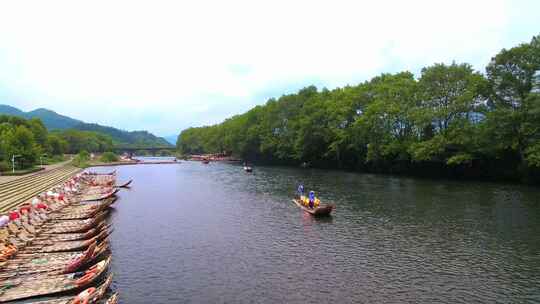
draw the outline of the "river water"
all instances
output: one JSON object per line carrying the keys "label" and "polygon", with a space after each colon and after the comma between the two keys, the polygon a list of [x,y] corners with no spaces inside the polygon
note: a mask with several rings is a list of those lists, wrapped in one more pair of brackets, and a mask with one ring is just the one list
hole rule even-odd
{"label": "river water", "polygon": [[[245,174],[239,165],[213,163],[206,165],[196,162],[183,162],[177,165],[146,165],[118,167],[119,181],[134,179],[131,189],[121,191],[112,216],[114,231],[112,237],[114,288],[120,292],[122,303],[461,303],[540,303],[540,190],[523,186],[473,182],[417,179],[322,170],[273,167],[254,167],[254,174]],[[306,214],[290,202],[299,182],[317,192],[323,202],[332,201],[338,206],[331,218],[317,219]]]}

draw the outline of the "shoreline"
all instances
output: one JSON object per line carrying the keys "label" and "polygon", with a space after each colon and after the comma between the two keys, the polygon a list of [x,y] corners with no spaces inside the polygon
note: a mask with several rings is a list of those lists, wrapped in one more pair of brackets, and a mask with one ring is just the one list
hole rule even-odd
{"label": "shoreline", "polygon": [[105,163],[93,164],[89,164],[87,168],[96,167],[120,166],[139,165],[145,165],[166,164],[181,164],[180,160],[176,162],[170,161],[160,161],[144,162],[140,161],[142,162],[119,162]]}

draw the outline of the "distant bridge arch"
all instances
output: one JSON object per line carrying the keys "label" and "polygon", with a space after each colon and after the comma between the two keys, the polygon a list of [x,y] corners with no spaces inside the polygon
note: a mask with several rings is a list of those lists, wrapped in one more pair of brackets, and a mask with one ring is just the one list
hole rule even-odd
{"label": "distant bridge arch", "polygon": [[117,153],[126,153],[132,156],[138,151],[145,151],[150,153],[151,154],[156,154],[157,152],[164,151],[168,151],[173,153],[177,151],[176,147],[116,147],[112,150]]}

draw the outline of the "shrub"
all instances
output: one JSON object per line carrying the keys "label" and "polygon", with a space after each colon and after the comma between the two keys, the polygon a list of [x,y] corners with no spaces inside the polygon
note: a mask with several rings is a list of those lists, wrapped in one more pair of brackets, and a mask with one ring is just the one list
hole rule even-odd
{"label": "shrub", "polygon": [[78,153],[77,158],[78,156],[81,160],[86,161],[90,159],[90,154],[85,150],[83,150]]}
{"label": "shrub", "polygon": [[115,162],[119,160],[118,156],[115,153],[111,152],[107,152],[103,153],[100,159],[103,162],[107,162],[105,163],[111,162]]}
{"label": "shrub", "polygon": [[90,157],[89,153],[87,151],[83,150],[73,158],[73,165],[82,168],[88,167],[88,161]]}
{"label": "shrub", "polygon": [[11,164],[9,162],[5,161],[0,161],[0,172],[10,171],[12,168]]}

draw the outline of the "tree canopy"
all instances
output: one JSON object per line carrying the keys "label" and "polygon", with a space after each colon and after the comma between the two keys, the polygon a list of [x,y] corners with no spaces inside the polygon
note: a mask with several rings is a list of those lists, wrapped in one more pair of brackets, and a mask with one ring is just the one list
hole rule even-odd
{"label": "tree canopy", "polygon": [[65,153],[71,153],[76,154],[83,150],[94,152],[99,152],[110,151],[113,147],[112,139],[108,136],[97,132],[73,130],[56,131],[49,133],[42,122],[38,118],[33,118],[28,120],[14,116],[0,115],[0,169],[10,168],[11,159],[15,154],[16,158],[17,168],[25,168],[30,167],[38,162],[40,157],[44,155],[53,156],[61,155]]}
{"label": "tree canopy", "polygon": [[437,174],[452,174],[510,178],[526,178],[539,173],[540,163],[540,36],[510,49],[503,49],[491,59],[484,73],[476,71],[468,63],[436,64],[423,68],[418,78],[409,72],[380,75],[360,84],[331,90],[307,87],[295,93],[268,100],[265,105],[257,106],[243,114],[234,116],[217,125],[186,129],[178,136],[177,147],[180,153],[189,154],[225,152],[251,161],[292,164],[307,162],[315,166],[386,172],[397,172]]}

